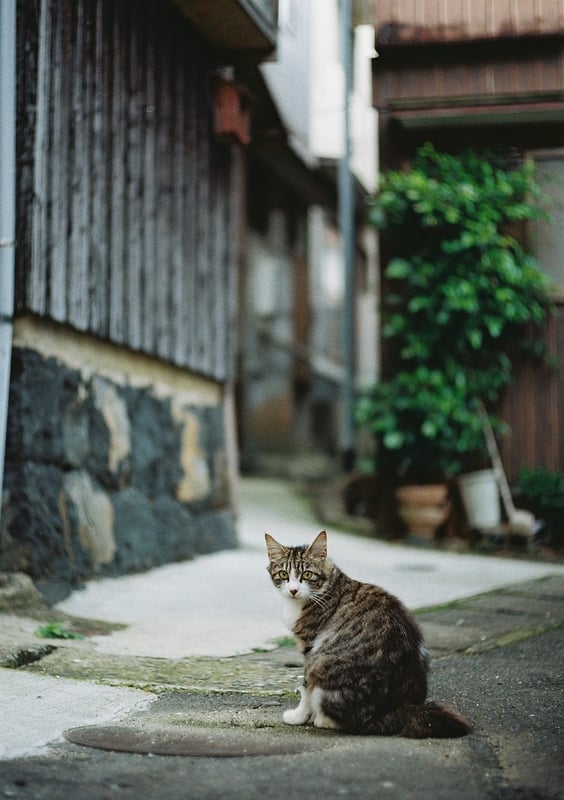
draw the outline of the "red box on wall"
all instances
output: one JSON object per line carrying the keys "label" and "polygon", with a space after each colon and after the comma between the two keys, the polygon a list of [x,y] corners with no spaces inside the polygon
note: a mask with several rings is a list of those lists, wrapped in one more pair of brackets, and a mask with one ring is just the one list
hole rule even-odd
{"label": "red box on wall", "polygon": [[250,108],[249,99],[243,89],[234,82],[223,78],[216,78],[214,90],[214,130],[217,137],[224,141],[246,145],[250,143]]}

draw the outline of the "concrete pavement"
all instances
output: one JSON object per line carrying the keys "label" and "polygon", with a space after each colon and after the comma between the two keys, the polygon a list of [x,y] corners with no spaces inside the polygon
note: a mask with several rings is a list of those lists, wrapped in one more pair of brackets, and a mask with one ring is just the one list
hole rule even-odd
{"label": "concrete pavement", "polygon": [[[268,582],[263,537],[265,529],[287,544],[311,540],[319,528],[306,499],[285,483],[247,479],[242,482],[240,530],[241,549],[157,569],[146,574],[91,583],[52,610],[31,609],[28,614],[0,614],[0,664],[13,669],[0,668],[0,796],[46,798],[78,796],[154,798],[179,797],[290,797],[493,798],[561,798],[563,782],[561,744],[564,566],[556,564],[465,555],[394,545],[329,531],[329,547],[334,560],[352,576],[376,582],[398,595],[412,608],[440,607],[417,614],[434,657],[431,694],[435,699],[452,703],[475,721],[475,733],[465,739],[443,742],[349,737],[282,725],[282,710],[291,705],[301,669],[300,657],[292,647],[274,647],[285,634],[278,599]],[[39,621],[54,617],[69,618],[73,627],[89,633],[84,640],[44,640],[33,636]],[[219,755],[231,748],[256,758],[169,758],[117,752],[125,735],[127,748],[142,752],[193,752],[204,743]],[[96,748],[82,747],[62,739],[63,731],[86,727],[86,736],[100,737]]]}
{"label": "concrete pavement", "polygon": [[[280,603],[267,575],[264,532],[269,532],[284,544],[302,544],[312,540],[321,527],[311,511],[308,499],[287,483],[256,479],[244,479],[241,483],[241,510],[239,524],[240,550],[218,553],[186,562],[168,565],[143,574],[91,582],[57,606],[60,610],[72,615],[125,623],[126,629],[91,639],[102,652],[178,658],[193,656],[227,656],[247,652],[253,648],[272,646],[272,641],[288,633],[282,624]],[[329,531],[329,554],[349,576],[375,583],[395,594],[411,609],[439,604],[552,574],[564,574],[564,565],[459,554],[391,544],[345,533]]]}

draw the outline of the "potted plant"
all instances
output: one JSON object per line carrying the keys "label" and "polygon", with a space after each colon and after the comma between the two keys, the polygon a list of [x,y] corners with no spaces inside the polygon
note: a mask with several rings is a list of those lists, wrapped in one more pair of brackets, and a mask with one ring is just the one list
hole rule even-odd
{"label": "potted plant", "polygon": [[486,404],[492,424],[499,430],[502,424],[491,413],[510,378],[512,362],[528,328],[537,326],[537,344],[541,325],[550,306],[547,279],[519,240],[523,222],[545,215],[540,207],[541,191],[535,180],[532,161],[510,170],[500,156],[470,152],[455,155],[440,153],[429,143],[419,150],[408,170],[386,172],[371,208],[370,221],[384,232],[381,249],[387,260],[383,283],[386,380],[364,393],[357,406],[357,422],[368,426],[376,438],[380,461],[386,461],[404,480],[416,465],[420,474],[432,469],[452,474],[477,462],[485,447],[476,400],[480,399]]}
{"label": "potted plant", "polygon": [[409,371],[398,372],[389,380],[379,384],[360,396],[356,406],[356,422],[371,433],[377,443],[378,470],[395,476],[397,485],[398,512],[409,533],[419,536],[431,537],[439,526],[446,521],[450,507],[448,495],[448,479],[459,472],[464,454],[481,450],[484,444],[479,414],[470,400],[470,391],[464,371],[449,361],[441,368],[430,368],[422,363]]}

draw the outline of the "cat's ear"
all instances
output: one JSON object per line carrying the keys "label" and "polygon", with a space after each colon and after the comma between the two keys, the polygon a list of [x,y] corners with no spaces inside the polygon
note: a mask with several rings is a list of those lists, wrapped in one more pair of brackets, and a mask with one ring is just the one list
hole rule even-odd
{"label": "cat's ear", "polygon": [[265,532],[265,538],[268,555],[270,560],[272,561],[284,558],[288,551],[288,549],[276,541],[272,536]]}
{"label": "cat's ear", "polygon": [[326,531],[321,531],[312,543],[307,550],[307,555],[315,559],[323,560],[327,558],[327,535]]}

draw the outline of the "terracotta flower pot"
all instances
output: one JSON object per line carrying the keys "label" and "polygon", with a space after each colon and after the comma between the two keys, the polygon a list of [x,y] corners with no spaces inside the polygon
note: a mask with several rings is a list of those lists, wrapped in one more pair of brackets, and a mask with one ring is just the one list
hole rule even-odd
{"label": "terracotta flower pot", "polygon": [[439,526],[447,521],[450,511],[450,504],[448,500],[448,488],[446,484],[430,484],[428,485],[416,485],[399,487],[396,491],[396,497],[398,501],[398,512],[410,535],[422,538],[432,538]]}

